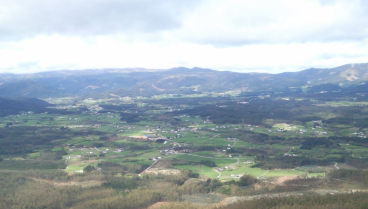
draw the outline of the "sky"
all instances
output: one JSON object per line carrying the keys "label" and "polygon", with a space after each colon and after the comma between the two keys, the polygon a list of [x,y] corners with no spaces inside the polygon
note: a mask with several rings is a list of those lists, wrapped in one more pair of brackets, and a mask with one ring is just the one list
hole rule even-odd
{"label": "sky", "polygon": [[289,71],[298,71],[312,67],[321,68],[329,68],[351,63],[368,63],[368,1],[360,0],[187,0],[23,0],[0,0],[0,73],[27,73],[71,69],[129,68],[167,69],[181,66],[190,68],[197,67],[240,72],[260,72],[277,73]]}

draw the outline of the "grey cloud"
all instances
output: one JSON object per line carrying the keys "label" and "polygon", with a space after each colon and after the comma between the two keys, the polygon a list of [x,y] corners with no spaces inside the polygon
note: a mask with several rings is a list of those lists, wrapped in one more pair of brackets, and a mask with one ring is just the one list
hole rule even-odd
{"label": "grey cloud", "polygon": [[131,36],[139,33],[148,34],[181,27],[181,14],[194,6],[194,1],[182,1],[160,0],[156,1],[148,0],[52,0],[31,0],[27,1],[21,0],[13,0],[11,1],[1,1],[0,6],[0,41],[26,38],[30,38],[39,35],[51,35],[55,34],[66,35],[87,36],[102,35],[121,32]]}
{"label": "grey cloud", "polygon": [[[368,1],[360,0],[310,0],[310,2],[316,2],[322,7],[332,7],[336,5],[347,4],[351,6],[346,9],[346,18],[333,21],[326,25],[321,24],[322,20],[310,25],[299,24],[288,26],[288,20],[293,18],[292,9],[285,9],[285,5],[272,0],[244,1],[249,3],[243,7],[238,7],[230,1],[223,13],[221,5],[212,11],[214,5],[223,3],[225,1],[205,0],[108,0],[16,0],[7,1],[0,1],[0,42],[30,38],[39,35],[83,36],[84,40],[89,36],[115,34],[122,34],[129,40],[157,41],[167,36],[160,36],[164,30],[170,39],[180,42],[189,42],[199,44],[209,44],[218,47],[229,47],[256,44],[275,44],[313,42],[360,41],[368,37]],[[185,19],[194,15],[194,20],[186,25]],[[311,19],[314,15],[314,11],[309,11]]]}

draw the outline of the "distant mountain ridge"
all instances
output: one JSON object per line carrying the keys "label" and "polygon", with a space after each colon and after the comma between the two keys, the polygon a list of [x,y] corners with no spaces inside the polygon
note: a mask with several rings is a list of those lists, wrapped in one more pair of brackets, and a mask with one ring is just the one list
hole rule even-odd
{"label": "distant mountain ridge", "polygon": [[[149,95],[169,93],[188,93],[236,91],[249,92],[270,91],[274,92],[297,91],[302,87],[322,85],[323,86],[315,87],[313,91],[324,88],[328,89],[353,88],[363,89],[361,85],[368,81],[368,63],[361,64],[350,64],[328,69],[311,68],[298,72],[289,72],[277,74],[259,73],[239,73],[227,71],[218,71],[209,69],[195,68],[190,69],[184,67],[172,68],[167,70],[135,68],[129,69],[100,69],[46,72],[30,74],[6,74],[0,75],[0,96],[11,96],[34,97],[43,98],[50,97],[88,95],[89,94],[112,94],[120,96],[145,95]],[[321,84],[332,84],[329,86],[324,86]]]}
{"label": "distant mountain ridge", "polygon": [[314,68],[308,69],[298,72],[292,72],[282,73],[278,76],[301,80],[307,82],[312,85],[327,83],[336,84],[340,86],[348,86],[353,84],[357,84],[368,80],[368,63],[363,63],[359,64],[348,64],[334,68],[324,68],[326,69]]}

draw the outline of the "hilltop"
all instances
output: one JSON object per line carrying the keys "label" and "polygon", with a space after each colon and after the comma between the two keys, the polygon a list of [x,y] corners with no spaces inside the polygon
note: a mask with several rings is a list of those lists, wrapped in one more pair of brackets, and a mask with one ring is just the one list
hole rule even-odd
{"label": "hilltop", "polygon": [[68,71],[67,70],[61,71],[14,75],[15,74],[4,74],[0,80],[0,96],[11,96],[34,97],[42,98],[60,96],[101,95],[101,94],[108,95],[112,94],[122,96],[140,95],[145,96],[174,93],[181,94],[192,94],[200,92],[219,92],[230,91],[253,92],[301,92],[301,89],[310,88],[318,89],[325,92],[325,86],[328,91],[332,89],[337,90],[356,88],[360,85],[364,85],[368,78],[368,64],[349,64],[338,67],[321,69],[317,68],[308,69],[298,72],[290,72],[277,74],[259,73],[241,73],[226,71],[217,71],[209,69],[197,68],[192,69],[181,67],[166,70],[138,69],[103,69]]}

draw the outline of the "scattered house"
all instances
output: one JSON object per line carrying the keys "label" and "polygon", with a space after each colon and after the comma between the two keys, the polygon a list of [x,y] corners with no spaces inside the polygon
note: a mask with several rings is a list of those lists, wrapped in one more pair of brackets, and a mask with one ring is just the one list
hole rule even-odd
{"label": "scattered house", "polygon": [[295,157],[299,155],[294,154],[290,154],[284,153],[284,156]]}
{"label": "scattered house", "polygon": [[123,148],[119,148],[114,151],[113,152],[119,153],[124,151],[124,149]]}
{"label": "scattered house", "polygon": [[151,160],[156,161],[163,158],[160,156],[157,157],[153,157],[148,159]]}
{"label": "scattered house", "polygon": [[327,134],[327,132],[321,131],[315,131],[314,133],[317,135],[323,135]]}
{"label": "scattered house", "polygon": [[193,151],[188,149],[184,149],[177,152],[184,153],[189,153]]}
{"label": "scattered house", "polygon": [[66,157],[66,159],[71,159],[75,157],[74,155],[69,155],[71,156]]}
{"label": "scattered house", "polygon": [[153,141],[155,141],[161,139],[166,140],[166,137],[160,136],[162,135],[155,134],[153,135],[147,135],[143,136],[147,138],[146,139]]}

